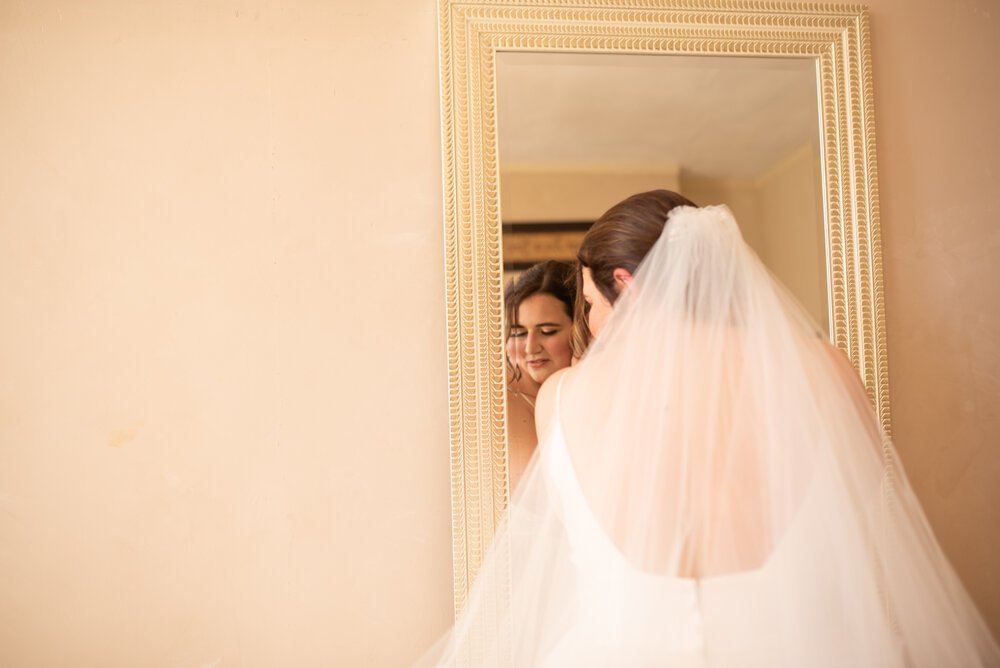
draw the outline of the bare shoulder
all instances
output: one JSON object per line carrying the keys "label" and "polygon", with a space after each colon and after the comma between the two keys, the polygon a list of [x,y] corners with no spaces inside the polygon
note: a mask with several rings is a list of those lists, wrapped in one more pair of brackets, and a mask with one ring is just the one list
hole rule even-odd
{"label": "bare shoulder", "polygon": [[572,372],[572,366],[557,371],[547,378],[539,390],[536,401],[535,410],[535,427],[539,442],[547,431],[555,411],[557,389],[563,376]]}
{"label": "bare shoulder", "polygon": [[855,386],[859,386],[864,389],[863,383],[861,379],[846,353],[844,351],[827,340],[823,340],[822,345],[829,358],[831,359],[838,374],[849,383]]}
{"label": "bare shoulder", "polygon": [[869,433],[876,451],[881,455],[882,430],[875,412],[869,400],[868,394],[863,381],[846,353],[842,350],[828,341],[824,341],[823,344],[828,355],[832,359],[835,371],[846,386],[850,401]]}

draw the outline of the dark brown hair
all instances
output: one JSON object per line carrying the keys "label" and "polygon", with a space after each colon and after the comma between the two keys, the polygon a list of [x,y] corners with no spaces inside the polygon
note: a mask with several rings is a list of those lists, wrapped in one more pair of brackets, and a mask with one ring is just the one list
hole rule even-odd
{"label": "dark brown hair", "polygon": [[633,195],[610,208],[593,224],[585,236],[577,255],[578,262],[573,344],[575,354],[579,356],[589,343],[591,336],[586,323],[582,279],[582,267],[587,267],[590,271],[596,288],[614,305],[620,292],[613,276],[615,269],[622,268],[633,273],[661,235],[670,211],[679,206],[697,206],[692,202],[676,192],[660,189]]}
{"label": "dark brown hair", "polygon": [[[518,311],[521,303],[531,296],[541,293],[548,294],[556,298],[564,305],[567,315],[572,319],[574,315],[576,292],[576,271],[572,263],[560,261],[549,260],[534,265],[527,269],[514,281],[507,286],[504,293],[504,342],[509,339],[512,325],[517,324]],[[507,360],[508,368],[515,380],[519,375],[519,369]]]}

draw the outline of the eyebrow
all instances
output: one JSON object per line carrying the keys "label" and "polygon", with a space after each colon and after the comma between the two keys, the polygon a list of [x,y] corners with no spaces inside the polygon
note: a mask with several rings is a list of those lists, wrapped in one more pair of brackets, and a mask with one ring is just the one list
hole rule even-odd
{"label": "eyebrow", "polygon": [[[559,323],[546,322],[536,324],[533,326],[537,328],[544,327],[553,327],[558,328],[566,325]],[[526,325],[520,324],[511,324],[511,329],[527,329]]]}

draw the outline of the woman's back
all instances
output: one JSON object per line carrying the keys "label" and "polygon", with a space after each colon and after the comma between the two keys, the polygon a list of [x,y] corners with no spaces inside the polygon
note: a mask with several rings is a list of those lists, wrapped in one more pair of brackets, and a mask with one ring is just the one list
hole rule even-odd
{"label": "woman's back", "polygon": [[[694,577],[646,571],[631,560],[595,516],[578,479],[562,425],[559,404],[563,377],[559,381],[551,427],[540,464],[559,506],[559,516],[566,533],[578,597],[575,622],[544,661],[546,666],[619,665],[672,665],[695,666],[723,665],[758,666],[793,665],[828,666],[855,665],[861,655],[871,658],[869,665],[888,666],[903,665],[901,652],[895,643],[858,650],[849,627],[826,618],[809,627],[814,635],[807,640],[801,633],[794,642],[785,637],[780,608],[769,609],[768,603],[779,598],[790,576],[799,583],[801,592],[812,599],[809,608],[821,612],[838,594],[827,589],[831,581],[819,567],[803,573],[803,565],[823,563],[810,553],[811,529],[823,515],[819,503],[824,495],[817,486],[802,500],[777,544],[760,560],[748,561],[745,568],[733,568],[721,573]],[[815,651],[823,645],[822,658]]]}
{"label": "woman's back", "polygon": [[871,410],[819,335],[744,244],[727,209],[679,209],[615,306],[613,313],[581,362],[539,393],[535,418],[551,415],[534,464],[528,470],[475,587],[444,666],[473,655],[473,664],[576,666],[905,666],[933,668],[1000,665],[1000,651],[938,546],[889,443],[873,425]]}

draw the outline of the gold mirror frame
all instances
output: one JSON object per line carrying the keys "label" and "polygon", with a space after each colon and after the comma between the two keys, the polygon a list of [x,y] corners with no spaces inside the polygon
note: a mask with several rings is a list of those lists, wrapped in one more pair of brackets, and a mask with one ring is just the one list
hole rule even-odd
{"label": "gold mirror frame", "polygon": [[870,44],[867,10],[864,6],[718,0],[484,0],[472,2],[440,0],[439,9],[448,357],[455,610],[460,611],[497,526],[506,511],[508,496],[502,320],[502,271],[495,71],[497,51],[808,57],[817,59],[832,338],[858,369],[885,431],[890,427],[887,353],[878,202]]}

